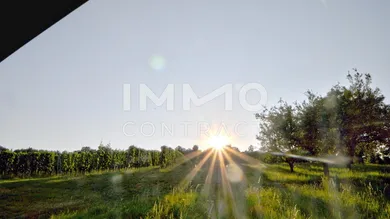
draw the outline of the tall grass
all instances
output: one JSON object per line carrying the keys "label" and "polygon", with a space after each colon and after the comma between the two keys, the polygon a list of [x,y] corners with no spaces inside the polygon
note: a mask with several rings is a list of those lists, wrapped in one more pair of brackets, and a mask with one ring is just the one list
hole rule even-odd
{"label": "tall grass", "polygon": [[143,169],[73,177],[54,177],[45,179],[13,180],[0,181],[0,217],[9,218],[17,216],[32,217],[41,216],[55,218],[241,218],[374,218],[390,218],[390,202],[389,171],[382,166],[372,165],[355,165],[352,171],[341,168],[330,168],[330,178],[323,177],[322,169],[319,165],[309,164],[300,164],[296,166],[294,174],[290,172],[288,166],[284,164],[270,165],[260,170],[244,164],[241,167],[246,177],[242,182],[228,182],[232,191],[226,192],[221,185],[203,185],[208,171],[206,166],[187,184],[181,183],[194,165],[183,165],[173,169],[165,169],[147,168]]}

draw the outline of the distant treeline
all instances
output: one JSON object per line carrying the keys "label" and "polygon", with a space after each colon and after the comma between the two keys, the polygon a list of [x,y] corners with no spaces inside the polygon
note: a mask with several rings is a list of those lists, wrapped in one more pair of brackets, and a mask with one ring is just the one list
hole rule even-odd
{"label": "distant treeline", "polygon": [[[249,156],[258,160],[259,160],[264,163],[270,164],[281,163],[285,162],[286,157],[280,156],[276,156],[269,152],[265,152],[253,151],[254,152],[245,151],[244,153]],[[366,163],[377,164],[390,164],[390,157],[385,155],[387,157],[382,157],[379,153],[366,159]],[[302,159],[295,159],[296,164],[297,163],[308,163],[309,161]]]}
{"label": "distant treeline", "polygon": [[1,147],[0,150],[0,175],[3,177],[22,177],[48,175],[75,173],[87,173],[95,171],[115,170],[119,169],[155,166],[166,167],[174,163],[178,157],[184,156],[181,152],[166,146],[161,146],[161,151],[155,150],[147,150],[133,146],[131,146],[126,150],[122,150],[112,149],[109,144],[105,145],[100,144],[97,150],[85,147],[78,151],[68,152],[53,151],[29,149],[14,150],[14,151]]}

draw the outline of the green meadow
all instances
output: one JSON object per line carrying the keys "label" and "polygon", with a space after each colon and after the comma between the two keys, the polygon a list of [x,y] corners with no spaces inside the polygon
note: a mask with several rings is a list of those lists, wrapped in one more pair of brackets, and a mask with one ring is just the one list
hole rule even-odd
{"label": "green meadow", "polygon": [[314,163],[296,163],[295,172],[291,173],[287,164],[267,164],[240,162],[235,166],[223,164],[217,160],[214,165],[210,162],[190,161],[168,168],[153,167],[87,174],[88,175],[70,175],[42,178],[0,180],[0,217],[5,218],[390,218],[390,187],[390,166],[369,164],[363,165],[353,165],[352,169],[331,167],[329,178],[323,177],[322,166]]}

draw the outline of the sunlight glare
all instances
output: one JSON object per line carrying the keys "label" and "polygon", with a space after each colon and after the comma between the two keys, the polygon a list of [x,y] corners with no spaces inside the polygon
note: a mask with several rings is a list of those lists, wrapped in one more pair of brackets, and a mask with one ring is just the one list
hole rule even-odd
{"label": "sunlight glare", "polygon": [[229,140],[227,136],[212,136],[209,140],[208,142],[209,146],[217,150],[221,150],[222,149],[227,145],[229,144]]}

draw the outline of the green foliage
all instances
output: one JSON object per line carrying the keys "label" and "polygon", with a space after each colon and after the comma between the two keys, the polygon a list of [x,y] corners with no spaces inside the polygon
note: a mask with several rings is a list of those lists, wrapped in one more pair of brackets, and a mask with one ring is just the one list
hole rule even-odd
{"label": "green foliage", "polygon": [[245,152],[245,154],[251,157],[261,161],[262,162],[267,164],[271,164],[280,163],[284,162],[283,158],[279,156],[272,155],[271,153],[267,152],[259,152],[256,151],[252,152]]}
{"label": "green foliage", "polygon": [[[390,105],[384,103],[384,97],[378,88],[371,88],[372,79],[370,74],[361,74],[354,68],[354,74],[348,74],[349,86],[342,86],[338,84],[332,87],[328,93],[324,96],[319,96],[310,91],[307,92],[308,99],[299,104],[290,105],[284,101],[280,101],[278,105],[265,110],[255,116],[260,122],[260,132],[257,137],[265,151],[269,151],[289,153],[297,155],[325,156],[332,155],[345,155],[349,156],[351,161],[378,163],[388,163],[388,153],[390,146]],[[293,164],[296,160],[286,157],[285,160],[289,163],[292,171]]]}
{"label": "green foliage", "polygon": [[13,163],[14,164],[15,155],[12,151],[6,150],[2,150],[0,153],[0,167],[1,175],[8,175],[12,173],[14,167]]}
{"label": "green foliage", "polygon": [[191,191],[187,192],[183,191],[175,191],[175,188],[172,193],[165,196],[163,200],[155,203],[152,209],[145,218],[193,218],[197,214],[200,216],[206,217],[207,215],[202,212],[197,212],[193,210],[198,210],[196,207],[198,195],[197,193]]}
{"label": "green foliage", "polygon": [[[199,148],[194,148],[195,146],[192,148],[194,149],[189,149],[183,148],[183,147],[179,145],[180,146],[178,146],[174,149],[182,153],[183,155],[188,154],[194,151],[197,151],[198,149]],[[194,150],[195,149],[197,150]]]}
{"label": "green foliage", "polygon": [[[269,109],[265,109],[263,113],[259,114],[256,114],[256,118],[260,120],[260,133],[257,138],[262,143],[263,150],[270,151],[286,153],[297,154],[301,153],[300,141],[299,134],[300,136],[299,127],[299,119],[297,115],[297,108],[281,100],[278,106],[273,107]],[[295,161],[296,163],[296,158],[284,157],[285,161],[290,165],[290,169],[292,173]]]}
{"label": "green foliage", "polygon": [[179,152],[167,147],[164,150],[164,154],[156,150],[147,150],[131,146],[126,150],[115,150],[111,149],[110,144],[106,145],[100,144],[96,151],[88,147],[83,147],[80,151],[68,152],[58,152],[30,149],[17,150],[13,151],[6,149],[0,151],[0,177],[4,178],[17,177],[24,177],[52,175],[57,174],[90,173],[94,171],[99,171],[114,170],[128,168],[136,168],[154,166],[160,166],[165,167],[174,163],[178,157],[183,155]]}
{"label": "green foliage", "polygon": [[162,146],[161,148],[160,159],[159,158],[160,163],[159,163],[162,168],[164,168],[175,163],[177,159],[183,156],[183,155],[180,151],[176,150],[173,149],[166,146]]}

